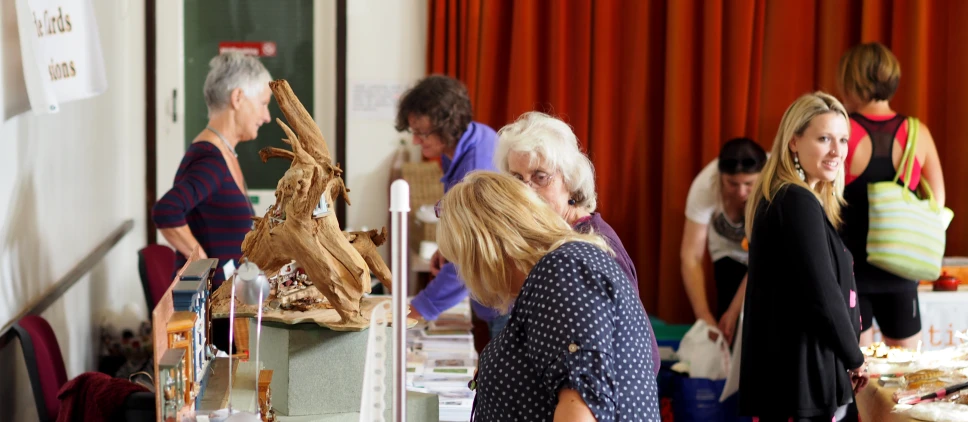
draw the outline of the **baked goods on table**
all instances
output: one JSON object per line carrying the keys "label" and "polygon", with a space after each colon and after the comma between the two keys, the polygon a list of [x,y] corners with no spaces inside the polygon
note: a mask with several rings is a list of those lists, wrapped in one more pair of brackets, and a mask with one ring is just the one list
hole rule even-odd
{"label": "baked goods on table", "polygon": [[956,332],[955,337],[963,343],[941,349],[922,351],[920,346],[915,350],[889,346],[879,341],[861,349],[866,358],[873,383],[880,388],[893,389],[894,412],[902,412],[909,417],[919,420],[935,422],[950,422],[961,421],[968,422],[968,332]]}
{"label": "baked goods on table", "polygon": [[[946,388],[965,383],[968,379],[968,375],[961,371],[956,371],[936,369],[924,369],[906,374],[900,378],[900,386],[893,396],[895,402],[900,403],[907,402],[911,398],[942,390]],[[946,398],[951,401],[956,397],[952,395]],[[937,399],[945,399],[943,396]]]}
{"label": "baked goods on table", "polygon": [[876,342],[868,346],[862,348],[862,352],[869,361],[873,361],[879,363],[888,363],[899,364],[910,363],[918,359],[920,355],[920,351],[894,346],[889,346],[882,342]]}
{"label": "baked goods on table", "polygon": [[937,379],[943,375],[945,375],[943,371],[936,369],[922,369],[908,374],[903,377],[905,382],[909,384],[915,382],[921,382],[933,380]]}
{"label": "baked goods on table", "polygon": [[891,347],[882,342],[875,342],[870,345],[862,348],[863,354],[867,357],[871,357],[879,359],[883,359],[888,357],[888,354],[891,349],[899,349],[896,347]]}

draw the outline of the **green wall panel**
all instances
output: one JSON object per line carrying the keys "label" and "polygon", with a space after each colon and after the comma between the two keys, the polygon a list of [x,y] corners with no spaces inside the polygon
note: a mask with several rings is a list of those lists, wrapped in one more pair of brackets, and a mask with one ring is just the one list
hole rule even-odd
{"label": "green wall panel", "polygon": [[[286,79],[309,113],[313,114],[314,73],[313,64],[313,0],[184,0],[185,22],[185,140],[186,146],[204,129],[208,119],[203,96],[203,87],[210,59],[218,54],[219,43],[229,41],[275,41],[277,48],[276,56],[260,58],[274,79]],[[275,189],[276,184],[288,167],[288,162],[276,159],[264,164],[259,158],[258,151],[267,145],[290,149],[281,140],[286,136],[275,122],[276,117],[285,120],[274,100],[269,105],[272,122],[261,127],[257,140],[242,143],[237,147],[240,163],[249,189]],[[159,36],[164,37],[165,29],[159,27]],[[218,142],[213,133],[212,140]]]}

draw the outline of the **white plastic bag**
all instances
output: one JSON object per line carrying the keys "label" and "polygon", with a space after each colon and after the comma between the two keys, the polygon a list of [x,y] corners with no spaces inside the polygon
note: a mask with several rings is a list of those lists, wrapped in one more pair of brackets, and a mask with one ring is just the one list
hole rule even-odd
{"label": "white plastic bag", "polygon": [[[729,371],[731,355],[723,334],[717,327],[708,325],[704,320],[698,320],[686,334],[681,341],[677,354],[681,362],[688,364],[690,377],[695,378],[704,378],[714,380],[721,380],[727,378]],[[715,339],[710,339],[710,333],[714,333]]]}
{"label": "white plastic bag", "polygon": [[729,374],[720,399],[721,403],[737,392],[739,387],[740,366],[740,361],[742,350],[743,318],[743,313],[741,310],[737,326],[736,334],[735,334],[732,354],[732,358],[730,363]]}

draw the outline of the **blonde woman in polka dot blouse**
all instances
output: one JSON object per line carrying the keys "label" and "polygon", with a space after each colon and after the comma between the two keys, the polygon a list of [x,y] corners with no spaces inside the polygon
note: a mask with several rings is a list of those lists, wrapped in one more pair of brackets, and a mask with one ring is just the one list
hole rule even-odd
{"label": "blonde woman in polka dot blouse", "polygon": [[441,253],[456,266],[473,298],[492,309],[512,309],[506,328],[481,352],[479,371],[471,387],[478,389],[471,418],[476,421],[660,421],[656,381],[653,370],[651,325],[624,272],[616,262],[607,243],[600,236],[577,233],[552,208],[538,198],[534,191],[510,176],[492,172],[473,172],[446,194],[439,205],[438,241]]}

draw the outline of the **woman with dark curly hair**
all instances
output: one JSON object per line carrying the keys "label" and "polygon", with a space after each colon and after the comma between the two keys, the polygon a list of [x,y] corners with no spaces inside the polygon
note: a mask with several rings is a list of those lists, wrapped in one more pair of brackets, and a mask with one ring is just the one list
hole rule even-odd
{"label": "woman with dark curly hair", "polygon": [[[423,156],[430,159],[440,158],[444,176],[442,180],[445,192],[462,180],[467,173],[476,170],[494,170],[493,156],[497,139],[496,131],[486,125],[472,120],[472,108],[466,88],[460,81],[443,75],[432,75],[421,80],[403,95],[399,103],[395,126],[398,131],[408,131],[412,134],[414,144],[420,146]],[[438,252],[431,259],[431,272],[436,276],[425,289],[416,295],[411,302],[411,315],[434,321],[440,314],[463,300],[469,294],[453,264],[446,261]],[[507,316],[474,302],[473,306],[476,316],[488,323],[493,338],[500,332],[507,320]]]}

